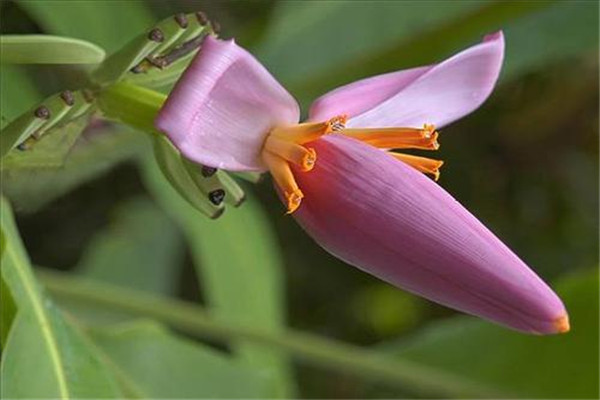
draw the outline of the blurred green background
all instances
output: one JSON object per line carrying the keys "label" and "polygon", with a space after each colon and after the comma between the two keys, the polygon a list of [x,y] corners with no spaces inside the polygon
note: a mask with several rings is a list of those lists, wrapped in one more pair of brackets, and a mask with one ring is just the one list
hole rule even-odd
{"label": "blurred green background", "polygon": [[[251,197],[239,210],[228,209],[221,220],[211,221],[192,211],[167,189],[153,166],[136,161],[149,149],[138,136],[108,125],[88,132],[65,168],[17,171],[5,176],[2,191],[12,201],[22,239],[33,264],[116,285],[203,303],[216,319],[278,332],[287,327],[369,348],[387,357],[405,360],[493,388],[507,396],[525,398],[598,398],[598,3],[594,1],[292,1],[1,1],[1,33],[50,33],[86,39],[112,52],[159,20],[177,12],[202,10],[221,25],[221,34],[250,49],[306,108],[316,95],[358,78],[437,61],[480,40],[484,34],[502,29],[506,37],[506,60],[498,88],[480,110],[441,131],[439,158],[446,160],[439,183],[501,238],[561,294],[572,316],[572,332],[559,337],[528,337],[476,320],[396,289],[337,260],[318,247],[285,213],[267,178],[256,186],[244,184]],[[427,396],[413,387],[394,384],[293,358],[291,368],[279,352],[244,341],[226,347],[258,374],[265,371],[277,391],[260,391],[249,374],[223,375],[241,390],[225,390],[226,382],[206,394],[212,397],[253,397],[366,398]],[[68,312],[80,319],[99,343],[150,397],[198,397],[193,388],[179,393],[187,383],[159,382],[151,378],[160,372],[142,370],[143,340],[126,336],[141,332],[172,339],[153,325],[109,326],[130,317],[68,299],[58,286],[51,291]],[[2,125],[47,95],[82,83],[82,69],[65,66],[11,66],[1,65]],[[125,353],[127,339],[139,343],[141,352]],[[153,360],[175,369],[156,349]],[[199,338],[182,329],[178,333],[198,343]],[[191,359],[180,374],[196,369]],[[223,350],[223,343],[202,341]]]}

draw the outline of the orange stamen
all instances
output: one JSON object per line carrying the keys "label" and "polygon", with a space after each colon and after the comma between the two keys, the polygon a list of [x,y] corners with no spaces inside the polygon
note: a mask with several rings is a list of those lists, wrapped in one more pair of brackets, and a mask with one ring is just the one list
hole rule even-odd
{"label": "orange stamen", "polygon": [[307,143],[313,141],[326,134],[342,130],[344,127],[347,119],[346,115],[342,115],[331,118],[329,121],[314,123],[304,123],[290,126],[276,127],[271,132],[271,136],[276,136],[282,139],[299,144]]}
{"label": "orange stamen", "polygon": [[283,158],[288,161],[298,165],[305,172],[312,170],[316,161],[316,153],[314,149],[305,147],[295,143],[270,135],[265,142],[265,149]]}
{"label": "orange stamen", "polygon": [[291,214],[299,207],[304,196],[298,186],[288,163],[285,159],[266,150],[262,152],[262,158],[267,165],[277,185],[282,192],[286,200],[287,210],[287,214]]}
{"label": "orange stamen", "polygon": [[[316,150],[302,145],[318,139],[324,135],[337,132],[364,142],[375,147],[383,149],[404,149],[411,148],[416,149],[435,150],[440,147],[437,141],[438,135],[433,125],[425,124],[422,129],[412,128],[349,129],[344,128],[347,120],[347,115],[340,115],[323,122],[315,123],[311,122],[291,126],[275,127],[269,134],[265,142],[262,154],[262,158],[269,169],[276,184],[285,198],[288,214],[293,213],[300,205],[304,196],[297,184],[289,163],[293,163],[300,168],[302,172],[308,172],[314,168],[317,159]],[[433,175],[434,179],[438,180],[440,174],[439,169],[442,165],[442,161],[423,157],[393,152],[388,152],[398,160],[406,163],[421,172]]]}
{"label": "orange stamen", "polygon": [[422,129],[412,128],[391,128],[369,129],[344,129],[343,132],[346,135],[362,141],[373,146],[380,148],[386,148],[405,149],[410,148],[428,150],[438,150],[439,144],[437,141],[438,135],[433,125],[425,124]]}
{"label": "orange stamen", "polygon": [[387,152],[398,160],[404,162],[417,170],[421,172],[433,175],[435,182],[439,179],[440,174],[439,169],[443,165],[444,161],[429,158],[406,154],[393,152]]}

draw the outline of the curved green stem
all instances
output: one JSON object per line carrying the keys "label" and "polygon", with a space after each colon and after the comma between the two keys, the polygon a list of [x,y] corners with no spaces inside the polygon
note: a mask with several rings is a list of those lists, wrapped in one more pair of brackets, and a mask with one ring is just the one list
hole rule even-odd
{"label": "curved green stem", "polygon": [[141,86],[125,82],[120,82],[103,89],[98,95],[98,104],[100,109],[106,117],[128,124],[145,132],[152,133],[156,132],[154,125],[154,119],[165,101],[167,96],[163,94]]}
{"label": "curved green stem", "polygon": [[462,378],[406,360],[389,359],[374,351],[304,333],[287,330],[277,334],[263,332],[259,327],[237,325],[213,320],[207,311],[200,307],[186,302],[121,288],[111,285],[48,270],[39,271],[40,278],[53,295],[62,298],[99,305],[131,314],[153,318],[195,336],[208,337],[220,340],[246,340],[278,348],[296,358],[314,365],[353,374],[365,379],[383,382],[393,386],[431,396],[456,397],[502,397],[502,395],[476,383],[466,381]]}

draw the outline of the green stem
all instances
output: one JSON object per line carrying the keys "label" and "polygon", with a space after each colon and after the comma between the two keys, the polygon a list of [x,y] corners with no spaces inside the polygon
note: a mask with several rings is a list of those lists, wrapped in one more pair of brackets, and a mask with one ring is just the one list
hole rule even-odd
{"label": "green stem", "polygon": [[280,349],[299,359],[311,364],[357,375],[362,378],[386,383],[393,386],[432,396],[455,397],[502,397],[502,395],[488,388],[453,375],[406,360],[391,359],[381,355],[374,351],[304,333],[286,330],[279,333],[267,332],[253,326],[245,326],[222,322],[215,320],[201,307],[185,302],[122,288],[112,285],[49,270],[38,270],[40,278],[52,294],[60,298],[99,305],[131,314],[153,318],[192,335],[213,338],[219,340],[245,340]]}
{"label": "green stem", "polygon": [[144,87],[125,82],[120,82],[103,89],[98,96],[98,104],[105,116],[111,119],[117,120],[149,133],[157,132],[154,126],[154,119],[165,101],[167,96],[163,94]]}

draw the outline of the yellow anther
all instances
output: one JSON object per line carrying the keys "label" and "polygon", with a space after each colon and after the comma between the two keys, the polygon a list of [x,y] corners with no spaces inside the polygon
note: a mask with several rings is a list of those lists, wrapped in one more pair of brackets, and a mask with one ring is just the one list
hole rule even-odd
{"label": "yellow anther", "polygon": [[302,192],[299,188],[289,165],[287,161],[279,156],[274,154],[267,150],[262,152],[262,156],[270,171],[276,184],[281,191],[286,200],[287,210],[288,214],[292,213],[299,207],[304,196]]}
{"label": "yellow anther", "polygon": [[285,214],[290,214],[297,210],[299,207],[304,196],[302,192],[299,189],[294,192],[285,194],[287,202],[287,206],[288,210]]}
{"label": "yellow anther", "polygon": [[435,125],[431,124],[424,124],[422,130],[425,137],[428,138],[435,134],[436,133],[435,129]]}
{"label": "yellow anther", "polygon": [[439,178],[440,174],[439,170],[443,164],[443,161],[429,158],[406,154],[393,152],[387,152],[391,155],[397,159],[409,165],[419,171],[424,173],[431,174],[434,178],[436,182]]}
{"label": "yellow anther", "polygon": [[326,133],[338,132],[343,130],[344,129],[347,121],[347,114],[343,114],[338,116],[334,117],[327,121],[328,127]]}
{"label": "yellow anther", "polygon": [[282,158],[299,166],[305,172],[309,171],[314,167],[316,160],[316,153],[314,149],[310,148],[306,148],[303,146],[287,140],[271,135],[266,140],[264,149]]}
{"label": "yellow anther", "polygon": [[302,161],[302,167],[305,172],[312,170],[314,167],[317,159],[317,155],[315,150],[312,148],[308,148],[306,153]]}

